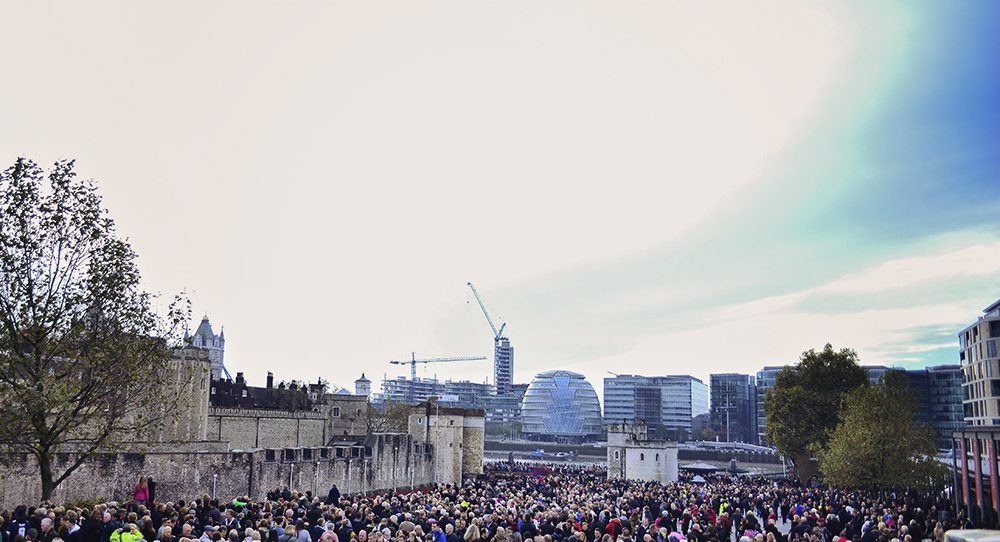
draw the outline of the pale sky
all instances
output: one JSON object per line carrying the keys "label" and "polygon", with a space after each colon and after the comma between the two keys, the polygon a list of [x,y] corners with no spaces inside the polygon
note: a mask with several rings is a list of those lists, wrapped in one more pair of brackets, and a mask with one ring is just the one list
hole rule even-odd
{"label": "pale sky", "polygon": [[[764,365],[791,363],[807,348],[853,346],[867,363],[915,366],[957,362],[957,332],[1000,296],[1000,92],[997,4],[965,4],[968,13],[946,4],[770,2],[752,4],[657,2],[44,2],[4,3],[0,40],[0,163],[26,155],[45,167],[58,158],[76,158],[79,174],[98,180],[107,205],[138,253],[146,287],[167,297],[186,289],[197,313],[226,328],[228,367],[260,385],[269,369],[280,379],[325,379],[348,388],[362,371],[377,381],[409,371],[386,361],[417,356],[493,355],[491,332],[465,285],[470,279],[503,319],[515,348],[515,380],[523,383],[542,370],[562,368],[584,373],[600,393],[607,371],[653,375],[756,371]],[[419,374],[453,379],[492,380],[492,362],[428,365]]]}

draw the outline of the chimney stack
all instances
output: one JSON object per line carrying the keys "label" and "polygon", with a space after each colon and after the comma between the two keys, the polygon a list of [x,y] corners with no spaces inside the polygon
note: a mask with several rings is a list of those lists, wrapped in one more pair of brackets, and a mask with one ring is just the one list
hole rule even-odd
{"label": "chimney stack", "polygon": [[273,383],[274,377],[272,372],[268,372],[267,375],[267,382],[266,387],[269,389],[273,388]]}

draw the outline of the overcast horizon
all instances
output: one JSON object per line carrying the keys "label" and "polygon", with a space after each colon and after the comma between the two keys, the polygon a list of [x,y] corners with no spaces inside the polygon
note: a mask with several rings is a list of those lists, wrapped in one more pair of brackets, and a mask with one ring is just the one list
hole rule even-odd
{"label": "overcast horizon", "polygon": [[607,373],[666,374],[756,373],[763,366],[793,363],[809,348],[855,348],[863,364],[914,367],[958,363],[958,336],[1000,292],[1000,4],[800,3],[729,4],[556,2],[316,3],[312,2],[145,3],[5,4],[9,23],[0,37],[0,64],[12,83],[0,86],[0,160],[5,168],[24,155],[47,169],[56,159],[75,159],[80,176],[95,179],[118,228],[137,250],[145,287],[166,297],[185,289],[193,303],[195,329],[203,313],[226,332],[226,366],[260,386],[269,370],[280,380],[324,378],[349,390],[363,371],[375,382],[410,372],[387,360],[480,354],[490,361],[419,366],[417,375],[492,382],[493,335],[466,284],[470,280],[504,322],[515,351],[515,382],[526,382],[544,369],[582,372],[601,396]]}

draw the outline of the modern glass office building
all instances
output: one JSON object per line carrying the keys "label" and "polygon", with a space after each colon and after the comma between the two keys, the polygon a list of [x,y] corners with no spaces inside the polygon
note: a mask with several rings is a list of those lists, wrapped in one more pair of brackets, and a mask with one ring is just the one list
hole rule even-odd
{"label": "modern glass office building", "polygon": [[604,416],[605,424],[639,421],[645,422],[651,434],[672,439],[686,439],[692,437],[693,418],[709,412],[709,397],[707,385],[698,378],[685,375],[654,376],[618,375],[612,378],[604,378]]}
{"label": "modern glass office building", "polygon": [[710,374],[711,412],[711,424],[716,430],[720,440],[728,442],[739,442],[753,444],[758,443],[757,426],[757,404],[755,379],[753,375],[733,373]]}
{"label": "modern glass office building", "polygon": [[786,366],[766,366],[757,372],[755,380],[756,388],[755,398],[757,403],[756,411],[757,421],[756,428],[758,440],[757,444],[767,445],[764,437],[766,424],[765,400],[767,391],[775,385],[776,376]]}
{"label": "modern glass office building", "polygon": [[601,409],[597,394],[591,384],[579,373],[561,370],[539,373],[528,386],[521,403],[521,418],[523,435],[540,440],[581,441],[600,438],[601,430]]}

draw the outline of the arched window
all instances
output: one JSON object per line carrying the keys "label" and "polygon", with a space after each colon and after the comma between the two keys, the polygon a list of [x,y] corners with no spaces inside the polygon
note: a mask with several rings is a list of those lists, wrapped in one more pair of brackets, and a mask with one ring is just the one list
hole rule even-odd
{"label": "arched window", "polygon": [[644,453],[640,453],[640,461],[644,461]]}
{"label": "arched window", "polygon": [[619,451],[615,451],[614,454],[614,458],[616,459],[620,459],[620,453]]}
{"label": "arched window", "polygon": [[656,459],[657,463],[660,459],[660,455],[658,452],[655,457],[655,461]]}

